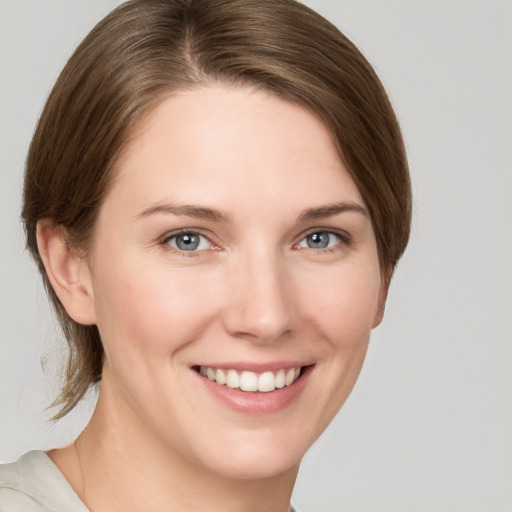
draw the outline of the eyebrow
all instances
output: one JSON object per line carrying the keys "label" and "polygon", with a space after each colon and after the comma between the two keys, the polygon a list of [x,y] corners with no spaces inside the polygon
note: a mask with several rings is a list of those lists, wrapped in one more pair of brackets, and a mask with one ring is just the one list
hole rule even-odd
{"label": "eyebrow", "polygon": [[196,205],[179,205],[163,203],[159,203],[144,210],[136,216],[137,219],[142,218],[159,213],[181,216],[185,216],[215,221],[216,222],[226,223],[228,220],[228,215],[220,210]]}
{"label": "eyebrow", "polygon": [[[179,205],[164,203],[159,203],[144,210],[136,216],[137,219],[160,213],[181,216],[185,216],[209,220],[221,223],[227,223],[230,217],[223,211],[217,209],[196,205]],[[367,217],[369,216],[367,210],[362,206],[355,203],[342,202],[311,208],[304,211],[297,218],[297,223],[325,218],[348,212],[353,212],[361,214]]]}
{"label": "eyebrow", "polygon": [[306,210],[300,214],[297,220],[298,222],[302,222],[330,217],[339,214],[347,212],[353,212],[361,214],[368,218],[369,216],[368,211],[362,206],[356,203],[344,202],[340,202],[309,209]]}

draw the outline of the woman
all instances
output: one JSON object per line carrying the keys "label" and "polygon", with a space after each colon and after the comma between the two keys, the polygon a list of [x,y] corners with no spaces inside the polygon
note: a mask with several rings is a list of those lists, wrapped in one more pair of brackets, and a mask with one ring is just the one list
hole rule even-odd
{"label": "woman", "polygon": [[371,329],[381,322],[391,274],[407,243],[410,219],[410,188],[404,149],[396,119],[378,78],[359,51],[326,20],[293,0],[136,0],[123,4],[95,27],[68,62],[49,97],[32,142],[27,162],[23,214],[29,247],[39,267],[70,347],[66,384],[58,401],[58,419],[71,410],[93,384],[101,381],[98,402],[90,423],[71,446],[43,452],[32,452],[0,470],[0,506],[28,510],[262,510],[286,512],[301,459],[341,407],[353,387],[363,362]]}

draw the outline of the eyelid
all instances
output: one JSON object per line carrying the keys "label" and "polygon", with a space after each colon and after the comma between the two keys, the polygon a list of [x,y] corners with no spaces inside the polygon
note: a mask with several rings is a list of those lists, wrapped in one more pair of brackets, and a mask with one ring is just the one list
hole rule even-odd
{"label": "eyelid", "polygon": [[319,233],[328,233],[333,234],[339,237],[344,243],[349,244],[352,242],[352,237],[347,231],[335,228],[327,227],[318,227],[316,228],[312,228],[302,233],[299,237],[296,243],[298,243],[308,236],[312,234]]}
{"label": "eyelid", "polygon": [[[352,236],[347,231],[335,228],[321,228],[316,227],[308,230],[302,233],[296,242],[292,246],[293,249],[299,251],[305,251],[308,253],[312,252],[313,254],[322,255],[330,254],[342,251],[352,245]],[[305,247],[300,245],[307,237],[316,233],[327,233],[336,236],[339,242],[332,246],[323,248],[317,248]]]}
{"label": "eyelid", "polygon": [[[173,247],[168,243],[171,239],[182,234],[191,234],[203,237],[208,241],[211,246],[210,250],[218,250],[220,249],[219,245],[212,240],[211,234],[206,234],[201,228],[180,228],[166,233],[160,238],[158,243],[171,249],[181,254],[185,254],[187,252]],[[315,233],[328,233],[337,236],[340,240],[340,244],[351,245],[352,241],[352,237],[347,231],[330,227],[314,227],[300,234],[293,246],[294,249],[299,249],[298,245],[308,236]],[[191,251],[185,256],[191,256],[205,250],[205,249],[198,251]],[[323,251],[327,251],[336,247],[322,249]]]}
{"label": "eyelid", "polygon": [[[211,235],[204,232],[204,230],[197,228],[182,228],[174,230],[168,232],[158,239],[159,245],[165,246],[178,253],[183,254],[187,252],[174,247],[169,244],[170,240],[180,235],[187,234],[195,235],[200,236],[206,239],[211,246],[210,250],[215,250],[219,248],[218,244],[213,241]],[[209,249],[205,249],[197,251],[191,251],[185,256],[191,256],[198,253]]]}

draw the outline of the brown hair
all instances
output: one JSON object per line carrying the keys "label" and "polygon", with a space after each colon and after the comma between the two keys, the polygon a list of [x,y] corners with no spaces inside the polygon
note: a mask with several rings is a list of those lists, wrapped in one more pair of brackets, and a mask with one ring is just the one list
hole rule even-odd
{"label": "brown hair", "polygon": [[114,10],[94,28],[72,55],[57,81],[46,103],[30,147],[26,168],[23,212],[28,246],[40,269],[48,295],[55,309],[70,348],[65,384],[56,403],[62,407],[55,417],[61,418],[78,403],[91,384],[101,379],[104,352],[97,327],[77,324],[67,314],[49,283],[37,246],[36,227],[39,219],[50,218],[65,230],[71,247],[87,251],[101,204],[113,175],[113,168],[135,124],[171,91],[219,82],[260,88],[303,106],[319,117],[329,129],[370,213],[375,233],[381,266],[391,273],[407,244],[410,229],[411,195],[406,157],[398,124],[384,89],[372,68],[355,46],[331,24],[312,10],[293,0],[131,0]]}

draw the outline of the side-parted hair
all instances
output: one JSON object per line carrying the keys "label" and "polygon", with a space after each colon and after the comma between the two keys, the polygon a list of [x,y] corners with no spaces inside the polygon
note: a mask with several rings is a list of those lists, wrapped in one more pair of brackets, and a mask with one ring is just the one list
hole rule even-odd
{"label": "side-parted hair", "polygon": [[39,121],[27,156],[22,217],[25,225],[28,247],[37,263],[70,349],[64,386],[55,404],[61,407],[55,418],[61,418],[77,404],[91,385],[101,379],[104,353],[98,329],[93,325],[80,325],[69,317],[50,284],[37,247],[36,228],[39,220],[49,218],[65,232],[70,247],[85,255],[90,247],[99,210],[115,175],[115,166],[136,125],[173,91],[217,84],[251,87],[269,92],[305,108],[321,119],[332,135],[342,160],[353,178],[370,213],[383,275],[390,277],[408,242],[411,216],[411,191],[406,156],[398,123],[383,87],[371,66],[360,52],[337,28],[309,8],[293,0],[131,0],[116,8],[94,28],[78,47],[67,63],[50,94]]}

